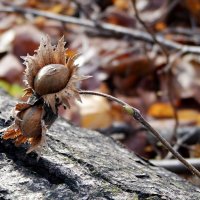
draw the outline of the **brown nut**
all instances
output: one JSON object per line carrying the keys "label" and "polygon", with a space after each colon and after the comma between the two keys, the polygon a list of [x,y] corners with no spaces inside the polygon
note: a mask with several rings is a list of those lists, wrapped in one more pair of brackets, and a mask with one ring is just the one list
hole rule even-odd
{"label": "brown nut", "polygon": [[[16,146],[20,146],[19,145],[27,142],[30,144],[30,148],[28,149],[27,153],[31,153],[29,152],[34,151],[40,152],[42,147],[45,143],[46,131],[49,126],[55,121],[55,115],[52,116],[54,116],[53,120],[51,119],[52,115],[52,113],[51,112],[48,116],[42,104],[38,105],[32,105],[25,103],[17,103],[15,107],[15,113],[14,119],[15,119],[11,125],[3,130],[3,133],[2,138],[6,140],[9,139],[13,139]],[[45,118],[47,117],[47,120],[48,124],[46,124]]]}
{"label": "brown nut", "polygon": [[28,138],[32,137],[36,137],[40,135],[41,135],[42,131],[42,122],[41,122],[43,115],[43,110],[41,106],[34,106],[27,109],[21,113],[20,113],[19,117],[22,118],[18,120],[18,123],[22,133],[22,135]]}
{"label": "brown nut", "polygon": [[42,95],[44,95],[58,92],[65,88],[69,80],[69,71],[67,67],[63,65],[59,64],[50,64],[45,66],[39,71],[34,80],[34,88],[37,94]]}

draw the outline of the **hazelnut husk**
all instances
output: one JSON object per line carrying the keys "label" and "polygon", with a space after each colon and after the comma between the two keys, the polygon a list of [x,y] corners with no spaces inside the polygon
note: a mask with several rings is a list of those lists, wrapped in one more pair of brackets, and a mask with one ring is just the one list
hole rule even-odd
{"label": "hazelnut husk", "polygon": [[34,151],[40,151],[45,141],[46,131],[57,118],[58,107],[62,104],[70,108],[69,99],[74,99],[81,100],[79,95],[78,82],[88,77],[78,75],[78,68],[74,61],[76,57],[72,57],[67,54],[67,49],[65,49],[65,45],[64,38],[61,38],[56,46],[51,45],[51,41],[48,36],[42,40],[38,49],[33,56],[28,55],[24,58],[26,67],[25,74],[25,82],[27,86],[25,95],[28,99],[27,103],[18,103],[15,108],[14,123],[3,131],[3,139],[14,139],[16,146],[27,142],[31,145],[27,153]]}
{"label": "hazelnut husk", "polygon": [[4,131],[2,138],[6,140],[9,139],[14,139],[15,141],[15,145],[19,145],[26,142],[30,143],[30,147],[27,153],[29,153],[32,151],[36,151],[40,152],[42,147],[45,143],[46,131],[51,125],[55,120],[58,116],[54,114],[52,114],[51,108],[48,114],[46,111],[46,106],[42,104],[36,105],[32,105],[25,103],[18,103],[15,108],[15,110],[14,123],[3,131]]}
{"label": "hazelnut husk", "polygon": [[32,90],[32,93],[39,95],[39,98],[43,98],[44,102],[49,105],[56,114],[57,112],[57,106],[58,106],[57,102],[59,102],[59,105],[62,104],[69,108],[69,99],[76,99],[80,101],[79,89],[77,83],[82,80],[89,77],[83,76],[78,75],[78,68],[75,62],[76,56],[73,57],[68,55],[67,50],[65,46],[64,38],[61,38],[58,42],[57,46],[51,45],[50,37],[45,37],[42,41],[35,55],[31,56],[29,55],[24,58],[26,67],[25,76],[25,81],[28,87],[26,89],[28,95],[30,95],[30,91]]}

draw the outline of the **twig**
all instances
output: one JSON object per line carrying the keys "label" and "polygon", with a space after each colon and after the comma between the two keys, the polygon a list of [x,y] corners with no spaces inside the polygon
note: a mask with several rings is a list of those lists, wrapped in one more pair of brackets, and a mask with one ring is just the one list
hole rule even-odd
{"label": "twig", "polygon": [[174,156],[175,157],[181,162],[193,173],[200,178],[200,172],[183,158],[179,153],[175,151],[171,145],[152,127],[143,117],[138,109],[132,107],[123,101],[114,97],[110,95],[98,92],[90,91],[80,91],[78,92],[82,95],[94,95],[104,97],[108,99],[116,102],[123,106],[127,113],[131,115],[133,118],[139,122],[149,131],[163,144],[165,148],[169,150]]}
{"label": "twig", "polygon": [[[81,90],[80,92],[79,90],[79,94],[86,95],[94,95],[104,97],[110,100],[118,103],[123,106],[129,105],[128,104],[121,100],[113,96],[103,93],[93,91],[89,91]],[[140,111],[135,108],[137,111],[138,112]]]}
{"label": "twig", "polygon": [[[185,166],[177,160],[173,159],[169,159],[171,160],[150,160],[150,162],[157,166],[165,168],[173,172],[178,173],[184,173],[188,171],[186,167],[185,169]],[[198,158],[196,159],[187,159],[185,160],[196,168],[200,170],[200,159]]]}
{"label": "twig", "polygon": [[151,36],[155,44],[158,44],[159,46],[166,58],[166,66],[169,62],[169,55],[167,51],[163,45],[162,47],[162,45],[157,39],[155,35],[146,24],[140,17],[139,13],[136,6],[136,0],[132,0],[133,6],[135,13],[136,18],[142,25]]}
{"label": "twig", "polygon": [[152,25],[158,22],[158,21],[162,21],[164,17],[166,17],[174,8],[180,1],[181,0],[174,0],[168,3],[167,1],[168,5],[168,9],[163,10],[160,12],[163,12],[159,14],[161,14],[160,18],[159,18],[154,21],[152,21],[154,22],[150,24]]}
{"label": "twig", "polygon": [[[139,30],[133,29],[128,28],[103,22],[99,22],[97,27],[97,23],[95,21],[68,16],[56,14],[49,12],[41,11],[34,9],[27,8],[23,8],[9,4],[9,6],[5,6],[0,8],[0,12],[9,12],[11,13],[16,12],[24,14],[30,14],[38,16],[42,16],[51,19],[70,24],[74,24],[98,30],[103,30],[108,32],[111,34],[115,33],[117,37],[119,34],[124,36],[125,35],[130,36],[131,38],[143,41],[150,43],[154,43],[154,42],[150,34],[144,32]],[[189,53],[200,54],[200,47],[196,46],[187,45],[183,45],[166,39],[160,35],[155,35],[156,39],[163,45],[168,48],[177,50],[178,51],[182,51],[185,53]]]}
{"label": "twig", "polygon": [[[175,151],[176,150],[177,151],[180,147],[181,145],[183,147],[185,142],[191,137],[194,136],[195,132],[194,131],[190,132],[191,131],[188,132],[187,130],[187,135],[186,133],[183,137],[179,138],[178,139],[176,143],[173,147]],[[165,160],[172,158],[173,155],[169,152],[168,153],[165,157],[164,159],[167,159]],[[191,127],[190,128],[191,130]]]}
{"label": "twig", "polygon": [[177,129],[179,125],[179,123],[177,111],[176,107],[174,104],[173,99],[173,95],[171,89],[171,76],[173,76],[171,69],[171,68],[177,57],[172,61],[170,62],[169,54],[165,47],[158,41],[155,35],[152,31],[140,17],[136,4],[136,0],[132,0],[133,6],[135,13],[136,18],[142,25],[151,36],[153,40],[160,48],[165,56],[166,60],[166,65],[164,69],[164,71],[166,74],[167,81],[166,82],[168,90],[168,96],[171,107],[172,106],[174,114],[175,123],[171,140],[172,142],[175,138],[176,140]]}

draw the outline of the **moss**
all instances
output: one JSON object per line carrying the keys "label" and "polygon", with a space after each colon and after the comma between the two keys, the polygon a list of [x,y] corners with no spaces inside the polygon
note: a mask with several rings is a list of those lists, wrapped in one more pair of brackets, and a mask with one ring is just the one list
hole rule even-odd
{"label": "moss", "polygon": [[101,187],[106,191],[108,191],[115,195],[116,195],[123,192],[122,191],[122,190],[116,186],[112,185],[111,184],[104,181],[102,181]]}
{"label": "moss", "polygon": [[[145,200],[160,200],[162,199],[158,196],[153,196],[145,198]],[[144,198],[141,198],[141,200],[144,200]]]}
{"label": "moss", "polygon": [[135,194],[133,194],[133,200],[139,200],[138,196],[135,192]]}

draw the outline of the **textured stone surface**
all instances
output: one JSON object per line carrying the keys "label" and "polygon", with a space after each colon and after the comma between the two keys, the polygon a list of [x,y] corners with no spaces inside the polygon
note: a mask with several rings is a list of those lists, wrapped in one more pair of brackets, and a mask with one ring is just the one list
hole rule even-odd
{"label": "textured stone surface", "polygon": [[[33,153],[26,155],[27,145],[15,147],[11,141],[0,141],[0,198],[5,199],[100,199],[114,199],[118,200],[133,199],[167,199],[196,200],[200,199],[200,189],[190,184],[176,175],[163,169],[154,166],[125,149],[110,138],[102,135],[100,133],[72,126],[63,119],[58,119],[51,128],[48,133],[48,142],[49,150],[44,152],[37,163],[37,155]],[[9,113],[16,101],[0,91],[0,129],[6,126],[4,119],[9,119]]]}

